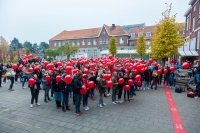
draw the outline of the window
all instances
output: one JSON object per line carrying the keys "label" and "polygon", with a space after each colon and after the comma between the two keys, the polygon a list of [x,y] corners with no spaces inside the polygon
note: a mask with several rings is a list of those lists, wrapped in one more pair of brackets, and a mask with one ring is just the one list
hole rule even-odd
{"label": "window", "polygon": [[184,29],[182,34],[185,35],[185,31]]}
{"label": "window", "polygon": [[104,29],[102,32],[102,35],[106,35],[104,34],[106,33]]}
{"label": "window", "polygon": [[134,42],[130,42],[130,46],[134,46],[136,44]]}
{"label": "window", "polygon": [[97,43],[95,39],[93,41],[93,45],[97,45],[95,44]]}
{"label": "window", "polygon": [[96,57],[97,57],[97,50],[94,50],[93,52],[93,56]]}
{"label": "window", "polygon": [[85,41],[83,39],[82,44],[83,45],[85,45]]}
{"label": "window", "polygon": [[131,36],[131,38],[136,38],[136,33],[132,33]]}
{"label": "window", "polygon": [[61,42],[58,42],[58,46],[60,47],[61,46]]}
{"label": "window", "polygon": [[106,44],[109,44],[109,39],[107,37],[106,42]]}
{"label": "window", "polygon": [[88,45],[91,45],[91,40],[89,38],[88,43]]}
{"label": "window", "polygon": [[102,44],[102,39],[100,37],[99,43]]}
{"label": "window", "polygon": [[200,19],[200,3],[199,5],[199,14],[198,15]]}
{"label": "window", "polygon": [[62,45],[63,47],[65,44],[65,42],[63,42]]}
{"label": "window", "polygon": [[195,16],[193,19],[192,31],[196,30],[195,29]]}
{"label": "window", "polygon": [[104,45],[105,43],[106,45],[106,39],[102,39]]}
{"label": "window", "polygon": [[188,15],[187,20],[187,30],[191,29],[190,28],[190,25],[191,19],[190,15]]}
{"label": "window", "polygon": [[74,39],[72,42],[72,45],[75,45]]}
{"label": "window", "polygon": [[195,49],[199,49],[200,45],[200,30],[198,30],[197,43],[197,48]]}
{"label": "window", "polygon": [[58,46],[57,45],[56,41],[55,43],[54,41],[54,47]]}
{"label": "window", "polygon": [[77,45],[80,45],[80,41],[78,39],[77,41]]}
{"label": "window", "polygon": [[120,38],[120,44],[124,44],[124,38]]}
{"label": "window", "polygon": [[92,56],[91,55],[91,50],[88,50],[88,57]]}
{"label": "window", "polygon": [[146,36],[149,37],[151,36],[151,32],[146,32]]}
{"label": "window", "polygon": [[146,40],[146,44],[147,46],[152,42],[150,40]]}

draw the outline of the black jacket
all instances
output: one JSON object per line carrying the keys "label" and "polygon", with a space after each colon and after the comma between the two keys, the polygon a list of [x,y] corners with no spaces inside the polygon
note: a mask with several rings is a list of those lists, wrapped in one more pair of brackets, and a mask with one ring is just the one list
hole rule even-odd
{"label": "black jacket", "polygon": [[150,79],[151,74],[152,76],[150,68],[149,70],[145,70],[144,75],[144,77],[145,81],[149,81]]}
{"label": "black jacket", "polygon": [[78,78],[79,77],[74,77],[74,93],[76,94],[80,94],[80,90],[82,87],[83,83],[82,79]]}
{"label": "black jacket", "polygon": [[89,78],[89,81],[93,81],[97,86],[98,81],[97,83],[96,76],[93,76]]}
{"label": "black jacket", "polygon": [[70,91],[70,84],[66,84],[65,81],[61,80],[61,85],[62,93],[69,93]]}
{"label": "black jacket", "polygon": [[[41,81],[38,79],[36,79],[35,82],[36,83],[32,86],[30,87],[29,85],[30,89],[31,89],[36,90],[41,90],[40,83],[41,85]],[[36,89],[35,89],[35,85],[36,85]]]}
{"label": "black jacket", "polygon": [[60,81],[57,85],[56,82],[57,84],[55,77],[52,82],[52,85],[53,91],[57,92],[61,92],[62,91],[61,87],[61,83]]}

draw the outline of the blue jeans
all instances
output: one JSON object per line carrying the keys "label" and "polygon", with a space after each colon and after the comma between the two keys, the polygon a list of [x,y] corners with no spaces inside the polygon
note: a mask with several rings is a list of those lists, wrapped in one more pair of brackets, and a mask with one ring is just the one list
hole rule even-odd
{"label": "blue jeans", "polygon": [[103,104],[103,93],[100,93],[99,100],[99,104]]}
{"label": "blue jeans", "polygon": [[134,82],[134,90],[135,90],[139,89],[137,88],[138,86],[137,87],[137,82]]}
{"label": "blue jeans", "polygon": [[23,76],[22,88],[23,87],[24,87],[25,82],[29,80],[28,76]]}
{"label": "blue jeans", "polygon": [[164,86],[166,82],[166,85],[170,84],[169,83],[169,76],[167,75],[165,75],[164,80]]}
{"label": "blue jeans", "polygon": [[74,94],[75,98],[75,110],[76,112],[80,111],[80,106],[81,94]]}
{"label": "blue jeans", "polygon": [[149,81],[145,81],[144,86],[145,87],[149,87]]}
{"label": "blue jeans", "polygon": [[65,104],[67,108],[68,106],[69,96],[69,92],[65,92],[67,93],[62,93],[62,106],[63,108]]}
{"label": "blue jeans", "polygon": [[88,106],[88,94],[84,94],[86,95],[83,95],[83,106]]}
{"label": "blue jeans", "polygon": [[130,86],[130,96],[133,96],[134,90],[134,86]]}
{"label": "blue jeans", "polygon": [[53,94],[54,93],[55,100],[57,101],[61,101],[62,99],[62,92],[55,92],[54,90]]}
{"label": "blue jeans", "polygon": [[175,88],[176,83],[176,79],[175,81],[174,77],[170,77],[170,86],[174,86]]}
{"label": "blue jeans", "polygon": [[[198,84],[200,84],[200,74],[198,74],[194,75],[196,76],[197,84]],[[198,91],[198,97],[200,97],[200,85],[198,85],[198,89],[197,87]]]}
{"label": "blue jeans", "polygon": [[0,87],[2,83],[2,74],[0,74]]}
{"label": "blue jeans", "polygon": [[95,95],[94,91],[95,93],[94,88],[92,88],[91,91],[91,96],[94,96]]}

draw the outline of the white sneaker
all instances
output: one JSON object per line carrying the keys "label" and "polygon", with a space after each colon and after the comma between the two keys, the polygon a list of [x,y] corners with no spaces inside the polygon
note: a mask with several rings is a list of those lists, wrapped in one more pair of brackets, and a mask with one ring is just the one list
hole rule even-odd
{"label": "white sneaker", "polygon": [[84,110],[87,110],[87,107],[85,105]]}
{"label": "white sneaker", "polygon": [[111,103],[115,104],[117,103],[113,102]]}
{"label": "white sneaker", "polygon": [[86,109],[89,110],[89,107],[87,105]]}
{"label": "white sneaker", "polygon": [[40,106],[40,103],[36,103],[37,106]]}
{"label": "white sneaker", "polygon": [[150,89],[148,86],[147,89]]}
{"label": "white sneaker", "polygon": [[144,90],[146,89],[144,88],[143,88]]}
{"label": "white sneaker", "polygon": [[120,103],[123,103],[123,100],[120,100]]}
{"label": "white sneaker", "polygon": [[196,96],[195,95],[194,99],[200,100],[200,97]]}
{"label": "white sneaker", "polygon": [[109,97],[111,95],[108,94],[105,96]]}
{"label": "white sneaker", "polygon": [[27,87],[22,87],[24,89]]}
{"label": "white sneaker", "polygon": [[107,104],[103,103],[104,106]]}
{"label": "white sneaker", "polygon": [[120,101],[121,100],[117,100],[116,103],[119,103]]}
{"label": "white sneaker", "polygon": [[30,104],[30,108],[33,108],[33,104]]}
{"label": "white sneaker", "polygon": [[100,103],[99,106],[100,107],[102,108],[102,105]]}

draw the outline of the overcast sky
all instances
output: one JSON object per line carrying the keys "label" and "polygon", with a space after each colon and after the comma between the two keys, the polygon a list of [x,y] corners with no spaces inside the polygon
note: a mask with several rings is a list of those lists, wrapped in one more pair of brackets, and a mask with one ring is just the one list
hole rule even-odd
{"label": "overcast sky", "polygon": [[48,40],[64,30],[71,30],[101,27],[105,24],[109,25],[113,24],[120,25],[125,25],[141,23],[145,22],[147,26],[148,25],[154,25],[162,17],[160,13],[166,9],[165,3],[173,3],[172,14],[177,13],[177,22],[185,22],[184,14],[189,7],[188,2],[190,0],[31,0],[0,0],[0,36],[3,36],[6,40],[10,42],[14,37],[18,38],[20,42],[30,41],[32,43],[39,43],[43,41],[48,42]]}

